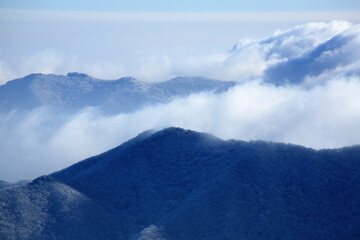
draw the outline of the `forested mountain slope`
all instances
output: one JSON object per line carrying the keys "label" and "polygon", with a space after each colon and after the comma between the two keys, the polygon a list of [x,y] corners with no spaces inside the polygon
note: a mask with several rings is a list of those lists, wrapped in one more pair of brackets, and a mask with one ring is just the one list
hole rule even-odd
{"label": "forested mountain slope", "polygon": [[100,155],[87,159],[61,171],[37,179],[27,185],[0,190],[0,220],[0,238],[8,239],[204,239],[360,239],[359,223],[360,219],[360,147],[356,146],[339,149],[317,151],[299,146],[262,142],[223,141],[210,135],[176,128],[169,128],[158,132],[148,131],[114,149]]}

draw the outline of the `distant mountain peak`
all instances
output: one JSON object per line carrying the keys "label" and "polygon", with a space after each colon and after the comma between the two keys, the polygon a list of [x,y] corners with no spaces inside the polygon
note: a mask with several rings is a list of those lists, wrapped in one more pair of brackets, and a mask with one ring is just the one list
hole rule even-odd
{"label": "distant mountain peak", "polygon": [[172,135],[178,137],[182,137],[188,135],[195,135],[206,134],[204,133],[199,133],[195,131],[190,130],[177,127],[169,127],[162,130],[152,134],[153,135]]}
{"label": "distant mountain peak", "polygon": [[127,77],[122,77],[119,79],[117,80],[122,81],[130,81],[128,82],[133,81],[140,81],[133,77],[125,76]]}
{"label": "distant mountain peak", "polygon": [[65,76],[69,77],[84,78],[90,77],[90,76],[84,73],[72,72],[70,72]]}
{"label": "distant mountain peak", "polygon": [[33,180],[34,181],[30,182],[34,184],[44,182],[50,182],[55,181],[57,180],[53,177],[49,175],[45,175],[41,176]]}
{"label": "distant mountain peak", "polygon": [[142,81],[129,76],[120,78],[116,80],[104,80],[93,77],[84,73],[70,72],[66,75],[44,74],[38,73],[29,75],[25,77],[10,81],[5,85],[0,87],[0,113],[3,111],[8,112],[14,108],[28,110],[44,105],[72,112],[91,106],[100,108],[102,112],[112,114],[117,114],[121,112],[132,112],[153,104],[166,103],[177,97],[184,97],[201,92],[208,91],[223,92],[235,85],[235,82],[229,82],[213,80],[202,77],[179,77],[168,81],[152,83]]}
{"label": "distant mountain peak", "polygon": [[33,73],[31,74],[30,74],[24,77],[34,77],[44,75],[46,74],[40,73]]}
{"label": "distant mountain peak", "polygon": [[180,77],[176,77],[169,80],[169,81],[174,82],[190,82],[202,80],[214,80],[203,76],[196,76],[192,77],[178,76]]}

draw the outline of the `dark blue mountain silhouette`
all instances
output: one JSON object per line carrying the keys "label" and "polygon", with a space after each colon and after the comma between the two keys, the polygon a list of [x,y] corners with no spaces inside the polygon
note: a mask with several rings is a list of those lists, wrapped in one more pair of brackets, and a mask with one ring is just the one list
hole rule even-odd
{"label": "dark blue mountain silhouette", "polygon": [[264,142],[223,141],[211,135],[175,128],[169,128],[158,132],[148,131],[114,149],[97,156],[87,159],[61,171],[37,179],[29,184],[0,190],[0,239],[7,239],[360,239],[360,223],[360,146],[318,151],[299,146]]}

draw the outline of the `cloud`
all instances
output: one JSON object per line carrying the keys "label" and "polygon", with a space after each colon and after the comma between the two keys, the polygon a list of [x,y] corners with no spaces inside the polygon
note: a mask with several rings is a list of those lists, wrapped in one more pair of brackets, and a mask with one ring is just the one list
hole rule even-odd
{"label": "cloud", "polygon": [[212,133],[217,136],[225,139],[260,140],[293,143],[315,148],[330,148],[356,144],[360,144],[360,130],[358,126],[360,119],[360,78],[356,76],[348,77],[343,76],[328,81],[324,84],[308,89],[301,86],[288,86],[278,87],[258,81],[248,82],[235,87],[223,94],[205,93],[177,99],[167,104],[151,106],[131,114],[121,114],[113,116],[102,116],[96,109],[90,108],[85,109],[74,115],[62,116],[45,108],[36,109],[19,119],[16,112],[1,118],[0,139],[8,139],[0,144],[0,153],[1,165],[0,176],[6,179],[15,180],[19,178],[31,178],[58,170],[84,158],[100,153],[114,147],[148,129],[160,129],[171,126],[175,126]]}
{"label": "cloud", "polygon": [[128,75],[137,74],[148,80],[175,75],[204,75],[221,79],[239,80],[239,85],[222,94],[204,93],[174,100],[170,103],[150,106],[131,114],[121,114],[113,116],[103,116],[95,108],[87,108],[73,115],[67,115],[42,107],[27,113],[14,112],[0,116],[0,139],[7,139],[0,143],[0,178],[11,180],[22,178],[31,178],[58,170],[84,158],[100,153],[114,147],[148,129],[160,129],[171,126],[175,126],[212,133],[224,139],[261,140],[292,143],[314,148],[333,148],[360,143],[360,129],[357,125],[360,121],[360,57],[359,26],[341,21],[327,23],[313,23],[301,25],[282,31],[278,31],[268,38],[256,40],[241,40],[230,52],[191,56],[187,58],[173,58],[164,54],[145,53],[137,65],[130,66],[125,63],[100,62],[82,63],[80,59],[50,50],[35,55],[27,65],[42,63],[43,71],[64,71],[68,65],[73,67],[77,64],[86,72],[104,74],[109,70],[107,75],[122,73]]}
{"label": "cloud", "polygon": [[287,82],[297,84],[302,83],[306,77],[314,77],[319,75],[325,71],[330,71],[335,70],[339,67],[343,67],[354,63],[360,60],[360,28],[357,26],[346,30],[315,46],[309,49],[298,57],[291,56],[286,60],[272,66],[266,69],[264,76],[265,81],[272,82],[279,84],[283,84]]}
{"label": "cloud", "polygon": [[[263,78],[266,82],[283,84],[286,80],[291,83],[301,83],[307,74],[310,75],[318,73],[327,68],[336,67],[335,62],[326,57],[325,54],[332,55],[336,55],[335,51],[340,52],[338,48],[345,47],[348,49],[355,46],[359,46],[359,42],[352,41],[359,35],[359,31],[355,31],[356,28],[347,22],[335,21],[329,23],[314,23],[299,25],[293,28],[282,31],[278,31],[268,38],[254,41],[241,41],[236,45],[231,53],[225,61],[221,64],[220,68],[228,69],[228,73],[223,74],[231,79],[235,77],[239,79],[246,80],[257,78]],[[344,61],[339,63],[349,64],[359,59],[356,55],[350,52],[341,53]],[[343,33],[350,29],[354,32],[352,33]],[[321,61],[320,57],[326,58]],[[334,60],[337,56],[332,57]]]}
{"label": "cloud", "polygon": [[[22,76],[36,72],[62,74],[69,72],[84,72],[99,78],[112,79],[117,79],[123,76],[132,76],[145,81],[162,81],[178,76],[206,76],[212,78],[224,80],[232,80],[242,82],[257,79],[263,79],[268,82],[281,85],[289,83],[313,85],[318,76],[328,72],[336,71],[341,68],[352,66],[360,60],[360,26],[344,21],[333,21],[328,23],[320,22],[303,24],[284,30],[279,30],[267,38],[257,39],[240,39],[229,52],[213,51],[208,53],[180,52],[170,52],[165,50],[147,49],[137,50],[126,57],[89,57],[89,52],[95,53],[96,49],[88,49],[87,53],[71,52],[66,52],[59,49],[52,48],[28,54],[18,63],[20,67],[7,65],[5,60],[1,61],[0,70],[3,74],[3,82],[9,80],[9,76]],[[111,51],[118,52],[117,47]],[[119,50],[118,56],[123,53]]]}
{"label": "cloud", "polygon": [[67,64],[71,62],[71,66],[65,66],[64,65],[62,73],[71,72],[68,70],[73,69],[72,72],[80,72],[85,73],[91,76],[97,77],[103,79],[117,79],[121,77],[122,76],[126,76],[128,75],[127,71],[125,67],[122,62],[102,61],[98,61],[91,63],[86,63],[82,62],[77,58],[73,58],[73,60],[72,61],[68,61]]}
{"label": "cloud", "polygon": [[177,76],[176,75],[172,75],[171,68],[171,63],[167,55],[153,55],[145,59],[141,62],[139,67],[136,71],[136,75],[137,75],[139,79],[141,79],[145,81],[150,81],[154,79],[164,79],[164,77],[168,78]]}
{"label": "cloud", "polygon": [[322,82],[316,82],[321,75],[328,73],[334,74],[347,68],[353,68],[352,74],[359,74],[358,68],[360,60],[360,25],[354,25],[344,21],[334,21],[329,23],[310,23],[301,25],[282,31],[278,31],[268,38],[256,40],[243,39],[238,42],[230,53],[204,71],[209,76],[221,79],[233,80],[242,82],[255,79],[261,79],[266,82],[278,85],[293,84],[315,85]]}
{"label": "cloud", "polygon": [[53,49],[47,49],[33,55],[26,57],[24,61],[22,62],[21,69],[20,71],[24,73],[28,72],[35,73],[45,73],[45,74],[57,72],[59,67],[62,66],[64,61],[62,55],[57,51]]}
{"label": "cloud", "polygon": [[14,73],[13,73],[5,62],[1,61],[0,62],[0,85],[4,84],[11,79],[13,79],[15,77]]}
{"label": "cloud", "polygon": [[322,22],[303,24],[283,31],[279,30],[269,37],[255,40],[249,39],[240,39],[229,52],[213,52],[209,54],[197,54],[181,56],[162,54],[152,54],[144,53],[138,57],[139,61],[131,67],[124,65],[124,71],[129,75],[148,81],[154,81],[165,80],[175,76],[205,76],[217,79],[243,82],[256,79],[262,79],[269,83],[280,84],[301,84],[311,77],[314,82],[315,77],[330,71],[336,71],[340,68],[353,65],[360,60],[360,27],[345,21],[333,21],[328,23]]}

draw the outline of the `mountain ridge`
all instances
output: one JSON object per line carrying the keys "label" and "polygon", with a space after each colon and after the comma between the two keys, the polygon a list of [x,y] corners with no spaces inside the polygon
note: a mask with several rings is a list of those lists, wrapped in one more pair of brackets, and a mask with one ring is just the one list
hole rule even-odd
{"label": "mountain ridge", "polygon": [[96,107],[105,113],[112,114],[116,114],[124,112],[132,112],[151,104],[165,103],[170,101],[177,97],[183,97],[192,94],[207,91],[223,92],[235,85],[235,82],[230,82],[215,80],[203,77],[179,77],[163,82],[144,82],[131,77],[125,77],[115,80],[103,80],[92,77],[86,74],[73,72],[66,75],[44,74],[31,74],[23,78],[19,78],[8,82],[4,85],[0,86],[0,112],[8,112],[14,109],[29,111],[41,106],[47,106],[62,110],[77,111],[86,107]]}
{"label": "mountain ridge", "polygon": [[[55,221],[60,216],[76,226],[82,223],[84,228],[106,221],[109,230],[109,238],[131,239],[300,239],[325,238],[329,239],[350,238],[354,239],[360,236],[357,224],[360,220],[360,209],[357,204],[360,199],[359,175],[360,165],[360,146],[356,146],[332,150],[315,150],[299,146],[258,141],[246,142],[235,140],[224,141],[211,135],[178,128],[169,128],[159,131],[149,131],[111,150],[80,162],[48,176],[38,178],[29,184],[13,188],[0,190],[0,206],[7,206],[10,202],[19,202],[18,196],[23,196],[38,207],[34,220],[44,212],[30,196],[42,196],[50,184],[61,184],[60,189],[86,196],[86,205],[91,207],[90,212],[104,211],[97,219],[84,220],[80,217],[74,220],[63,215],[61,208],[57,214],[50,212],[47,216]],[[6,232],[6,224],[10,224],[14,230],[24,225],[21,219],[14,222],[11,217],[15,212],[22,213],[27,209],[26,205],[14,204],[12,209],[8,209],[0,225],[0,236],[11,238],[12,234]],[[71,232],[64,238],[61,228],[48,230],[55,231],[55,239],[71,239]],[[79,239],[102,239],[86,234],[73,233]],[[82,216],[81,210],[74,207],[68,213]],[[71,193],[67,202],[75,201]],[[57,198],[48,200],[59,202]],[[63,196],[62,192],[54,195]],[[29,224],[29,229],[35,226]]]}

